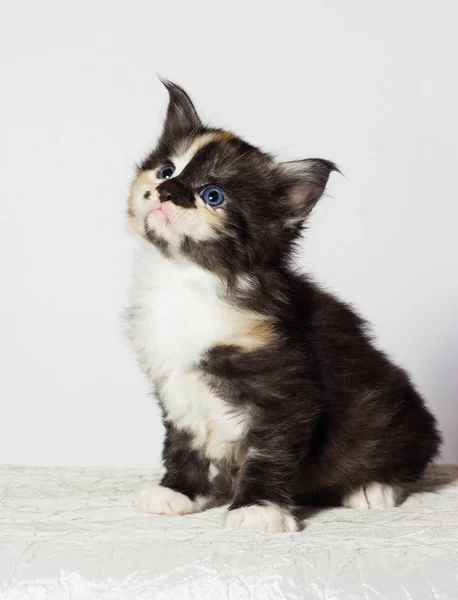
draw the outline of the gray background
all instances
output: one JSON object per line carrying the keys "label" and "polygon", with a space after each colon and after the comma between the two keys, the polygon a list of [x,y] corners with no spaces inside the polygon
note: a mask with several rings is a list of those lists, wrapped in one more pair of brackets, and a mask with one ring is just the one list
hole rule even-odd
{"label": "gray background", "polygon": [[458,92],[456,74],[458,3],[446,2],[338,0],[266,2],[167,2],[119,0],[71,3],[54,0],[3,1],[0,8],[0,195],[0,365],[0,459],[1,463],[154,466],[159,460],[162,430],[156,407],[120,332],[119,313],[125,300],[134,241],[128,234],[123,211],[134,164],[154,142],[166,106],[166,93],[156,78],[157,72],[187,87],[205,119],[228,127],[286,159],[320,156],[337,161],[346,177],[334,176],[313,218],[301,262],[324,285],[355,305],[372,323],[380,345],[407,368],[438,418],[447,437],[442,460],[458,460],[458,318],[458,206],[456,188]]}

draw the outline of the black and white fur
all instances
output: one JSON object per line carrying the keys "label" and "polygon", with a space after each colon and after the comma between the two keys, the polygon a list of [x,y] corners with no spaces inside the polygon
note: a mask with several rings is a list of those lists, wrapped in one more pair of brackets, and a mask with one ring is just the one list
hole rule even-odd
{"label": "black and white fur", "polygon": [[[231,133],[203,126],[188,95],[180,87],[165,81],[170,97],[164,128],[155,150],[142,162],[132,187],[128,210],[131,227],[141,237],[127,322],[130,340],[159,399],[165,427],[164,458],[165,474],[160,485],[142,492],[138,502],[143,510],[164,515],[196,512],[217,501],[230,501],[225,526],[274,532],[299,529],[290,507],[303,503],[338,504],[356,508],[382,508],[396,505],[407,485],[419,479],[438,451],[440,439],[434,419],[404,372],[371,344],[364,321],[349,307],[323,291],[292,266],[292,255],[306,218],[322,194],[334,164],[321,158],[282,163]],[[215,208],[204,203],[199,191],[210,183],[224,191],[224,204]],[[176,168],[171,179],[158,180],[159,168],[170,163]],[[210,476],[212,464],[219,474]]]}

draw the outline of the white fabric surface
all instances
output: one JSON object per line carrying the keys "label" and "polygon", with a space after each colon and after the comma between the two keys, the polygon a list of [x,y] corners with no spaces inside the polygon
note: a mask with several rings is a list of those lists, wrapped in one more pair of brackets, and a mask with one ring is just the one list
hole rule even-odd
{"label": "white fabric surface", "polygon": [[132,505],[133,493],[153,479],[136,470],[24,468],[20,467],[0,467],[0,600],[188,600],[242,600],[351,599],[458,599],[458,471],[456,467],[439,467],[429,478],[425,490],[410,497],[402,507],[384,510],[328,509],[309,513],[304,532],[291,534],[268,534],[225,530],[222,525],[223,507],[190,516],[165,517],[138,513]]}

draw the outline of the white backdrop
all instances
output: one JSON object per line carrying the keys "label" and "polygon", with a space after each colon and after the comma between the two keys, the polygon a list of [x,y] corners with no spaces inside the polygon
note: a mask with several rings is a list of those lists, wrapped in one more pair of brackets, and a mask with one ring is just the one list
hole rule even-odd
{"label": "white backdrop", "polygon": [[125,299],[133,244],[124,219],[125,201],[134,163],[153,145],[166,105],[166,94],[156,77],[157,72],[185,86],[206,119],[232,129],[286,159],[318,155],[338,162],[346,177],[332,176],[328,196],[321,201],[308,232],[302,263],[325,285],[356,305],[372,323],[381,345],[412,374],[446,434],[443,460],[458,460],[458,207],[456,187],[458,100],[456,70],[458,4],[452,0],[439,2],[342,0],[218,3],[210,0],[193,2],[117,1],[2,0],[0,11],[1,86],[0,99],[0,262],[0,366],[0,463],[153,466],[159,461],[162,430],[155,404],[120,333],[119,314]]}

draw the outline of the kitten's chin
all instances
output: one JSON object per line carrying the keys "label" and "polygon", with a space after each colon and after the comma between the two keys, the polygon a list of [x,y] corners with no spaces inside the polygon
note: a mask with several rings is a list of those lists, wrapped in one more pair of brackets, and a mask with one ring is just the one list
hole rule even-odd
{"label": "kitten's chin", "polygon": [[168,240],[174,233],[174,229],[171,222],[170,216],[164,211],[160,208],[150,211],[145,218],[145,229],[152,232],[157,235],[162,237]]}
{"label": "kitten's chin", "polygon": [[153,210],[145,217],[144,224],[144,236],[146,240],[156,246],[160,249],[168,253],[178,250],[181,244],[182,237],[173,226],[170,219],[167,214],[160,210]]}
{"label": "kitten's chin", "polygon": [[216,231],[209,227],[207,223],[194,219],[185,218],[181,215],[170,214],[167,210],[157,208],[149,211],[144,220],[144,236],[149,241],[162,248],[167,247],[168,251],[174,250],[179,251],[185,239],[195,242],[203,242],[212,239],[217,235]]}

